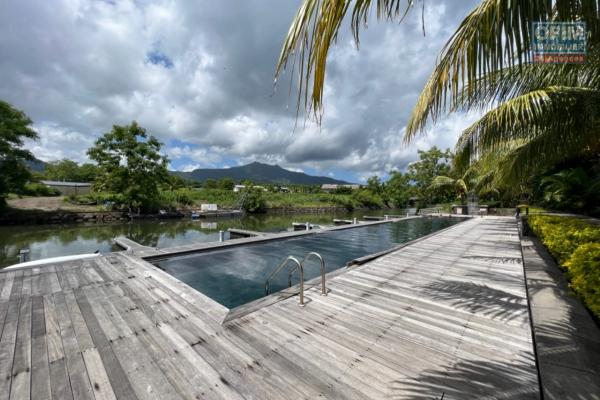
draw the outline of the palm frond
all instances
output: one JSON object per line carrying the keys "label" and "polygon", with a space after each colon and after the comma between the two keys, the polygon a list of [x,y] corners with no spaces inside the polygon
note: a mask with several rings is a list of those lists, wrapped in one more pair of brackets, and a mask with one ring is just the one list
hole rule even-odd
{"label": "palm frond", "polygon": [[[562,161],[583,156],[585,157],[595,155],[600,149],[600,135],[597,130],[594,134],[584,136],[574,135],[565,142],[559,136],[558,138],[550,134],[540,136],[520,146],[510,153],[499,163],[495,180],[498,184],[506,186],[517,184],[525,181],[534,174],[543,171],[552,166]],[[582,152],[582,148],[587,150]]]}
{"label": "palm frond", "polygon": [[352,8],[350,23],[357,47],[359,43],[359,34],[361,27],[367,24],[371,9],[375,4],[377,11],[377,18],[391,20],[403,19],[414,4],[414,0],[303,0],[286,36],[276,67],[276,78],[282,73],[290,61],[294,67],[298,64],[298,92],[297,103],[298,111],[301,104],[319,120],[322,112],[322,105],[327,59],[330,47],[336,40],[341,25],[349,10],[351,3]]}
{"label": "palm frond", "polygon": [[466,183],[465,180],[461,179],[457,179],[455,182],[455,187],[459,193],[463,193],[465,194],[468,192],[468,188]]}
{"label": "palm frond", "polygon": [[454,188],[456,183],[456,180],[450,177],[444,176],[436,176],[432,181],[429,187],[430,189],[435,190],[447,188]]}
{"label": "palm frond", "polygon": [[517,65],[519,68],[530,61],[529,49],[532,37],[532,22],[554,20],[561,21],[584,20],[591,34],[590,43],[597,43],[600,17],[597,0],[485,0],[467,16],[442,51],[441,57],[420,96],[409,121],[405,136],[405,142],[412,140],[418,133],[422,132],[429,119],[436,120],[445,110],[454,108],[458,102],[459,96],[463,99],[477,92],[479,84],[486,84],[488,75],[497,73],[508,66]]}
{"label": "palm frond", "polygon": [[[515,140],[531,141],[541,137],[546,137],[547,145],[557,151],[568,147],[574,151],[582,150],[582,143],[593,143],[598,140],[600,113],[598,106],[600,99],[600,91],[586,88],[551,87],[546,89],[534,91],[510,100],[490,111],[462,133],[457,144],[455,159],[457,165],[468,165],[480,153],[487,153],[513,147]],[[534,150],[531,155],[536,155]]]}
{"label": "palm frond", "polygon": [[501,103],[529,92],[553,86],[582,87],[600,89],[600,46],[596,46],[588,52],[585,64],[541,64],[513,65],[480,78],[462,88],[458,95],[451,111],[479,109],[484,111],[494,104]]}

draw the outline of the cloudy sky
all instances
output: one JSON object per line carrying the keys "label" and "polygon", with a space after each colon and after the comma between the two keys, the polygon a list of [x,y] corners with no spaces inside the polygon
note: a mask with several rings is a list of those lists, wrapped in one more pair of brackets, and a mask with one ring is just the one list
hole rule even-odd
{"label": "cloudy sky", "polygon": [[418,95],[430,73],[440,49],[468,12],[478,3],[474,0],[425,2],[426,37],[422,34],[420,10],[415,9],[403,24],[376,22],[374,18],[361,37],[361,49],[357,51],[346,25],[329,60],[323,124],[320,128],[302,118],[295,130],[295,97],[288,97],[289,76],[283,76],[274,94],[274,68],[283,40],[300,0],[51,0],[1,0],[0,7],[0,98],[25,111],[32,119],[41,139],[27,145],[38,158],[47,161],[65,158],[86,162],[85,150],[114,124],[127,124],[134,119],[162,141],[172,169],[183,170],[206,167],[225,167],[260,161],[310,173],[327,175],[352,181],[362,181],[374,174],[382,176],[393,169],[402,169],[417,157],[417,150],[433,146],[452,147],[461,129],[468,125],[474,116],[451,115],[428,129],[428,133],[407,147],[401,143],[406,123]]}

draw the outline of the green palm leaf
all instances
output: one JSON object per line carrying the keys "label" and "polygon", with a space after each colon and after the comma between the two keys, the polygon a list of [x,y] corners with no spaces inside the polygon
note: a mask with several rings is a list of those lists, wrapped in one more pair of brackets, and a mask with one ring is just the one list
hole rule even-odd
{"label": "green palm leaf", "polygon": [[[465,19],[443,49],[440,59],[418,101],[408,126],[405,139],[410,140],[423,129],[428,118],[436,119],[448,104],[452,106],[456,101],[462,88],[467,87],[470,93],[477,90],[477,80],[512,65],[522,65],[530,60],[528,51],[531,40],[531,25],[533,21],[557,20],[561,21],[584,20],[591,32],[590,43],[597,43],[600,23],[600,15],[597,0],[484,0]],[[322,101],[328,52],[336,39],[343,20],[350,14],[350,25],[358,47],[361,27],[367,24],[374,6],[377,19],[402,20],[415,4],[414,0],[303,0],[285,38],[276,68],[276,76],[280,75],[289,63],[297,67],[298,85],[298,108],[302,103],[307,110],[320,118],[322,111]]]}

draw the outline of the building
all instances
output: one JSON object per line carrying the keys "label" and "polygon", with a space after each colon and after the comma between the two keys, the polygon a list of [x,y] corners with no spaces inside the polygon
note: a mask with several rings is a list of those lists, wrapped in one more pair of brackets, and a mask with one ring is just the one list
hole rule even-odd
{"label": "building", "polygon": [[[247,187],[244,185],[235,185],[233,189],[233,192],[239,192],[245,189]],[[250,187],[257,189],[260,189],[265,192],[268,191],[265,187],[255,185]]]}
{"label": "building", "polygon": [[356,190],[360,189],[361,186],[356,184],[344,184],[340,185],[336,184],[324,184],[321,186],[321,190],[327,192],[332,192],[337,190],[338,188],[345,187],[351,188],[352,190]]}
{"label": "building", "polygon": [[70,195],[84,195],[88,194],[91,190],[92,183],[77,182],[55,181],[48,181],[44,180],[40,182],[47,186],[57,190],[63,195],[69,196]]}

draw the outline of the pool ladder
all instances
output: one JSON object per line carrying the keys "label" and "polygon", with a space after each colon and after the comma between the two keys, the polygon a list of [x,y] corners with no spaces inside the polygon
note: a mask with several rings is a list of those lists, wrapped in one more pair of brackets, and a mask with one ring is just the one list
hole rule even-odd
{"label": "pool ladder", "polygon": [[315,252],[308,252],[300,262],[296,257],[290,256],[284,259],[274,271],[270,274],[265,283],[265,291],[266,295],[269,295],[269,281],[281,271],[286,266],[291,262],[296,265],[288,272],[288,287],[291,287],[292,277],[296,270],[299,270],[300,280],[299,303],[300,306],[304,306],[304,263],[312,256],[317,257],[320,261],[321,283],[321,295],[327,296],[325,276],[325,264],[321,255]]}

